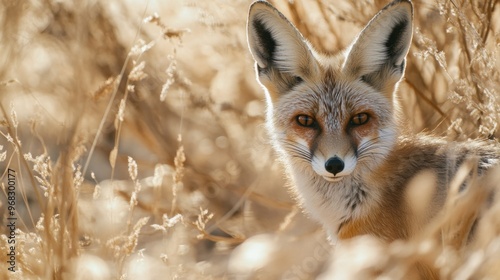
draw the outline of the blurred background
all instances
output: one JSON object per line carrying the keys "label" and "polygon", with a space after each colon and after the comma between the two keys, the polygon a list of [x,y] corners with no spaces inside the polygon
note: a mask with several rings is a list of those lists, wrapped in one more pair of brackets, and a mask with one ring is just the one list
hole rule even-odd
{"label": "blurred background", "polygon": [[[373,279],[370,270],[394,276],[388,258],[380,259],[380,254],[401,255],[401,244],[392,245],[392,252],[372,239],[361,239],[342,254],[352,261],[346,266],[331,254],[332,247],[320,227],[298,207],[281,165],[272,149],[264,126],[265,106],[263,91],[257,84],[246,40],[246,16],[251,1],[229,0],[102,1],[0,0],[0,177],[2,184],[0,215],[3,224],[7,224],[7,169],[16,170],[17,272],[8,271],[7,256],[0,256],[0,275],[2,279],[223,279],[310,279],[324,275]],[[414,39],[407,60],[406,78],[400,85],[399,96],[405,131],[409,133],[425,131],[453,140],[498,137],[499,88],[498,61],[500,21],[497,0],[415,1]],[[276,0],[271,2],[290,19],[318,51],[326,53],[335,53],[347,46],[373,15],[386,5],[388,1]],[[460,268],[469,260],[468,255],[443,260],[446,277],[462,275]],[[8,248],[8,230],[4,225],[1,229],[0,247]],[[425,256],[436,260],[445,253],[437,251]],[[400,266],[412,265],[406,258]]]}

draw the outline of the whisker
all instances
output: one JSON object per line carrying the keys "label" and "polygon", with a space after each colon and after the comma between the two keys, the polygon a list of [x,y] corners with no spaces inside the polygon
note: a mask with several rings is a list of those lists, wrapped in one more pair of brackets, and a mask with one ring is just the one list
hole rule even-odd
{"label": "whisker", "polygon": [[312,159],[312,157],[307,147],[299,143],[287,140],[283,140],[282,142],[283,146],[286,150],[290,152],[290,156],[303,160],[309,163]]}
{"label": "whisker", "polygon": [[381,135],[383,136],[378,136],[368,140],[360,145],[358,148],[358,161],[362,161],[366,159],[376,159],[376,157],[384,157],[391,149],[386,145],[384,143],[385,140],[388,140],[393,137],[389,135]]}

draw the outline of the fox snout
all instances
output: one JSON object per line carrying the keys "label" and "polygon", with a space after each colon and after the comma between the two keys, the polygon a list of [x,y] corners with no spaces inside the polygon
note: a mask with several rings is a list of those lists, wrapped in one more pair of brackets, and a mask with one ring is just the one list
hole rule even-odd
{"label": "fox snout", "polygon": [[351,175],[355,168],[357,164],[357,157],[353,152],[349,152],[342,156],[336,153],[331,156],[326,156],[327,153],[316,152],[313,156],[311,163],[313,169],[318,175],[322,177],[326,180],[331,182],[335,182],[339,181],[345,177]]}

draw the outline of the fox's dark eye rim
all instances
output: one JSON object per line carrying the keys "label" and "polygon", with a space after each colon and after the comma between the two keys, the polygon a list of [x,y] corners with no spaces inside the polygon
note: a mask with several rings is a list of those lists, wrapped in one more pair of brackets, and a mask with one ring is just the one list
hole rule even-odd
{"label": "fox's dark eye rim", "polygon": [[370,119],[370,115],[367,113],[361,113],[354,115],[350,120],[350,125],[353,126],[358,126],[366,124]]}
{"label": "fox's dark eye rim", "polygon": [[314,118],[310,116],[302,114],[301,115],[297,115],[294,120],[298,123],[297,124],[303,127],[314,127],[316,122]]}

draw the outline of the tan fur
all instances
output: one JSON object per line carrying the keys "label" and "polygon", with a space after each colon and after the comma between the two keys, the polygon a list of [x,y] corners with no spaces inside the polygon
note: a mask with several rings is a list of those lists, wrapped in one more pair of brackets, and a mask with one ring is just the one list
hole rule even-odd
{"label": "tan fur", "polygon": [[[372,19],[346,51],[330,56],[317,54],[290,22],[267,2],[259,1],[252,4],[249,14],[248,27],[249,48],[255,60],[258,80],[265,90],[268,104],[267,125],[275,147],[280,154],[301,203],[311,216],[321,222],[332,238],[344,239],[363,234],[374,235],[386,241],[411,238],[442,208],[446,197],[449,183],[461,164],[469,158],[476,158],[478,162],[477,171],[481,174],[488,168],[499,163],[500,151],[496,143],[473,141],[462,143],[451,143],[425,134],[404,135],[399,128],[398,106],[394,96],[405,69],[405,58],[411,43],[413,10],[410,0],[396,0],[389,4]],[[414,182],[420,175],[431,179],[428,197],[413,202],[413,195],[419,192]],[[312,125],[305,126],[296,120],[301,115],[315,120]],[[423,266],[419,271],[432,278],[434,273]],[[354,122],[359,115],[367,116],[365,123],[358,124]],[[417,207],[420,201],[426,201],[426,207]]]}

